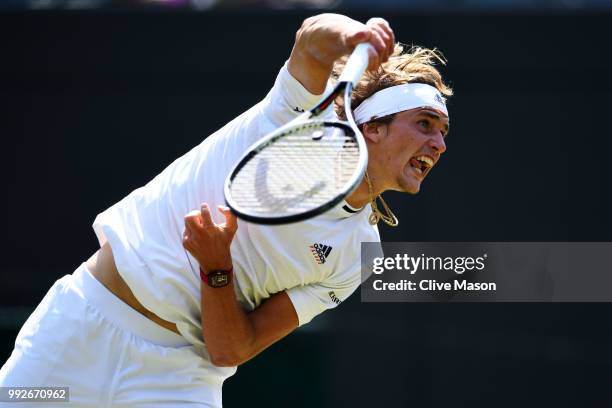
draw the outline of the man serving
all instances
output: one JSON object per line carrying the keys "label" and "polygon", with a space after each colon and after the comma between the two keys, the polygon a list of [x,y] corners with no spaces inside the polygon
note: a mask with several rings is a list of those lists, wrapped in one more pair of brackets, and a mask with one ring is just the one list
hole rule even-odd
{"label": "man serving", "polygon": [[[96,217],[94,227],[102,248],[74,272],[56,282],[19,333],[13,353],[0,372],[0,386],[69,386],[71,407],[126,406],[187,406],[220,407],[222,382],[236,371],[236,367],[327,309],[335,308],[360,285],[360,243],[380,240],[376,224],[380,219],[394,226],[398,221],[379,195],[387,189],[417,194],[421,183],[446,149],[444,138],[449,130],[445,97],[452,95],[433,63],[443,62],[437,52],[421,48],[406,50],[395,42],[394,35],[386,20],[374,18],[365,25],[342,15],[324,14],[306,19],[299,30],[289,60],[281,69],[269,94],[261,101],[173,163],[151,181]],[[267,227],[237,220],[223,204],[223,184],[233,165],[255,141],[313,106],[330,87],[346,56],[361,42],[370,42],[369,69],[353,91],[354,116],[367,142],[369,161],[366,176],[355,192],[338,206],[319,216],[298,223]],[[326,115],[336,115],[332,108]]]}

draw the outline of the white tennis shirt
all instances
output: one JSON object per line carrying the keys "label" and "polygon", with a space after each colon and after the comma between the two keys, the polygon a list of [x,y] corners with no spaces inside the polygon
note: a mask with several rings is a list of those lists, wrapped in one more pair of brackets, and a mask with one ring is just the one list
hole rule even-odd
{"label": "white tennis shirt", "polygon": [[[97,216],[93,226],[101,245],[109,241],[120,274],[143,306],[163,319],[175,323],[180,333],[192,344],[204,344],[201,325],[200,280],[197,261],[182,248],[184,216],[205,201],[211,206],[214,222],[223,222],[223,217],[216,209],[217,205],[224,205],[223,185],[232,167],[251,145],[267,133],[297,116],[299,111],[311,108],[321,97],[310,93],[290,75],[285,65],[281,70],[272,89],[265,99],[226,125],[169,166],[150,182]],[[378,228],[368,223],[369,207],[357,211],[342,203],[328,212],[306,221],[278,226],[262,226],[239,220],[237,233],[230,248],[235,272],[235,290],[238,301],[248,310],[252,310],[272,294],[286,290],[297,312],[300,326],[307,323],[316,315],[335,306],[354,292],[360,283],[360,242],[380,242]],[[326,115],[333,115],[331,108]]]}

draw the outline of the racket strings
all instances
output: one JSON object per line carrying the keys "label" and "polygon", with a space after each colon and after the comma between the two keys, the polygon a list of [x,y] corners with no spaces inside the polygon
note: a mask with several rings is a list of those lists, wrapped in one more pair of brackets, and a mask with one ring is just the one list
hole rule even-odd
{"label": "racket strings", "polygon": [[350,180],[358,166],[359,158],[359,148],[354,137],[345,133],[343,129],[318,123],[298,127],[285,132],[283,136],[270,143],[249,161],[244,166],[232,182],[231,189],[235,203],[243,209],[257,213],[273,213],[279,216],[301,212],[327,203],[346,187],[346,183]]}

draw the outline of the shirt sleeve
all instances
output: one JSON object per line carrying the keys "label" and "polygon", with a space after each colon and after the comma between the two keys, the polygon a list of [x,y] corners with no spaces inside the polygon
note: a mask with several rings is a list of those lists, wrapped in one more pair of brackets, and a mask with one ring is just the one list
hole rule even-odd
{"label": "shirt sleeve", "polygon": [[[322,99],[322,96],[332,91],[332,83],[328,81],[326,89],[322,95],[316,95],[311,93],[296,79],[290,74],[286,62],[281,69],[271,90],[265,98],[262,106],[264,115],[276,126],[280,126],[290,121],[304,112],[312,108]],[[323,114],[324,118],[333,115],[333,103]]]}
{"label": "shirt sleeve", "polygon": [[340,303],[348,298],[357,288],[361,284],[360,269],[360,264],[358,261],[339,276],[325,281],[307,285],[295,287],[286,291],[292,302],[298,316],[299,324],[301,326],[310,322],[313,318],[326,310],[337,307]]}

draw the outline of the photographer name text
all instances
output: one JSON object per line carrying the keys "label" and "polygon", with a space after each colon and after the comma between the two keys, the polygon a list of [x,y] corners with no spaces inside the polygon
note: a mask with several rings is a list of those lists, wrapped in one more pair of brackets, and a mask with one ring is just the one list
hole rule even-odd
{"label": "photographer name text", "polygon": [[422,291],[426,292],[445,291],[497,291],[497,284],[493,282],[476,282],[471,279],[457,279],[459,278],[439,280],[429,278],[425,279],[397,279],[393,281],[384,281],[381,275],[387,271],[400,271],[413,275],[421,271],[433,271],[452,272],[456,275],[462,275],[467,272],[479,272],[485,270],[487,254],[475,257],[454,257],[426,256],[422,254],[418,256],[410,256],[406,254],[397,254],[393,257],[378,257],[373,259],[372,266],[372,272],[379,277],[372,282],[373,289],[377,291]]}

